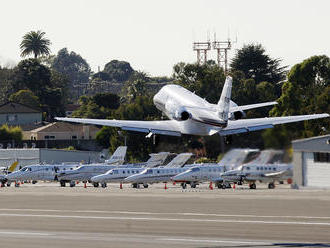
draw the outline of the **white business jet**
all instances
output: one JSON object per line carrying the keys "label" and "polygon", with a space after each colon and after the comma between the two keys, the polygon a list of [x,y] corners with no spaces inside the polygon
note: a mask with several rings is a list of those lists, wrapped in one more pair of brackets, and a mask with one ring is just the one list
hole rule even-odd
{"label": "white business jet", "polygon": [[[82,165],[78,163],[72,163],[68,164],[58,164],[54,165],[46,164],[38,164],[34,165],[26,166],[21,169],[5,176],[8,181],[23,181],[30,180],[34,182],[39,180],[48,181],[52,181],[57,180],[58,174],[64,173],[69,171],[73,171]],[[100,164],[106,166],[109,170],[110,166],[117,166],[123,163],[125,158],[127,147],[118,147],[106,164]],[[61,186],[65,186],[65,182],[61,182]]]}
{"label": "white business jet", "polygon": [[[133,187],[138,187],[140,183],[146,188],[148,187],[148,183],[153,183],[161,181],[163,182],[169,180],[173,173],[177,174],[187,169],[185,168],[180,168],[190,159],[193,154],[191,153],[181,153],[171,160],[166,166],[153,168],[147,167],[149,168],[116,168],[109,171],[104,174],[92,177],[91,180],[93,182],[100,183],[103,185],[110,182],[131,183],[133,184]],[[135,180],[135,179],[127,181],[125,179],[129,177],[130,178],[135,175],[139,178],[143,177],[144,178],[148,177],[150,171],[161,171],[161,175],[158,174],[158,177],[147,178],[149,180]]]}
{"label": "white business jet", "polygon": [[231,100],[232,78],[227,76],[219,102],[216,104],[212,104],[184,88],[178,85],[166,85],[155,95],[153,99],[155,106],[165,114],[171,120],[155,121],[112,120],[98,119],[64,118],[57,117],[56,120],[71,122],[107,126],[118,127],[124,130],[148,133],[146,137],[150,137],[154,134],[158,134],[176,136],[180,136],[183,134],[209,136],[217,133],[223,136],[271,128],[275,125],[314,119],[329,117],[329,114],[320,114],[280,117],[245,119],[240,119],[244,110],[262,107],[276,104],[276,102],[270,102],[239,106]]}
{"label": "white business jet", "polygon": [[207,164],[195,165],[187,170],[176,175],[172,177],[172,181],[179,182],[181,183],[182,188],[186,189],[186,184],[190,184],[191,188],[195,188],[199,183],[209,181],[215,182],[219,188],[224,186],[219,182],[215,180],[218,180],[221,174],[227,170],[231,170],[238,167],[243,164],[248,162],[256,158],[260,153],[258,149],[233,149],[228,151],[221,160],[218,164]]}
{"label": "white business jet", "polygon": [[[83,165],[73,170],[67,171],[63,171],[57,174],[57,179],[61,182],[61,186],[65,186],[65,182],[69,182],[71,187],[75,187],[76,181],[82,181],[84,182],[91,181],[91,178],[105,173],[115,168],[133,168],[148,167],[152,167],[160,165],[164,162],[170,153],[168,152],[163,152],[157,153],[150,154],[150,159],[146,162],[142,163],[128,164],[117,166],[119,165],[111,165],[97,164]],[[98,187],[100,182],[94,181],[93,182],[94,187]],[[101,187],[106,187],[106,182],[101,182]]]}
{"label": "white business jet", "polygon": [[248,164],[240,167],[234,170],[227,171],[221,174],[221,179],[222,178],[224,182],[230,182],[242,184],[243,183],[249,183],[250,189],[256,189],[256,182],[258,181],[262,183],[268,183],[268,188],[271,189],[275,188],[275,180],[280,182],[291,179],[293,175],[293,168],[292,164]]}

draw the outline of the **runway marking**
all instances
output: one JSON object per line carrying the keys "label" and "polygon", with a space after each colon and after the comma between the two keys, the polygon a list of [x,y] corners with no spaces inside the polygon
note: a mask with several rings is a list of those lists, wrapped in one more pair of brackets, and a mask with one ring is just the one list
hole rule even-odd
{"label": "runway marking", "polygon": [[240,244],[246,244],[263,245],[269,245],[270,243],[254,241],[243,241],[225,240],[214,240],[196,239],[178,238],[163,238],[158,240],[167,241],[175,241],[188,242],[205,243],[223,243]]}
{"label": "runway marking", "polygon": [[324,222],[325,223],[319,222],[313,222],[291,221],[266,221],[248,220],[226,219],[196,219],[174,218],[161,218],[153,217],[155,218],[145,217],[129,217],[107,216],[90,216],[68,215],[63,215],[29,214],[13,214],[1,213],[0,216],[11,217],[32,217],[51,218],[74,219],[90,219],[113,220],[124,220],[147,221],[176,221],[193,222],[228,223],[242,223],[259,224],[263,224],[296,225],[313,225],[326,226],[330,226],[330,223]]}
{"label": "runway marking", "polygon": [[29,235],[42,236],[50,236],[53,234],[47,233],[43,233],[33,232],[29,232],[13,231],[0,231],[0,235],[22,235],[27,236],[27,235],[31,236]]}
{"label": "runway marking", "polygon": [[195,216],[201,216],[224,217],[231,217],[254,218],[288,218],[309,219],[330,219],[330,216],[287,216],[265,215],[246,215],[224,214],[201,213],[180,213],[158,212],[148,212],[126,211],[117,211],[95,210],[70,210],[48,209],[10,209],[2,208],[0,211],[17,211],[40,212],[60,212],[83,213],[100,213],[117,214],[140,215],[172,215]]}

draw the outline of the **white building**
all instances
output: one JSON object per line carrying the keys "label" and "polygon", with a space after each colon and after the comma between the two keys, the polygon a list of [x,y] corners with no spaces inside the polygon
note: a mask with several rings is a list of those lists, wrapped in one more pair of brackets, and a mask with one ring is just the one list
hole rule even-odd
{"label": "white building", "polygon": [[326,136],[321,136],[298,140],[292,141],[293,151],[293,160],[294,168],[293,185],[300,186],[317,187],[326,188],[330,188],[330,135],[324,135]]}

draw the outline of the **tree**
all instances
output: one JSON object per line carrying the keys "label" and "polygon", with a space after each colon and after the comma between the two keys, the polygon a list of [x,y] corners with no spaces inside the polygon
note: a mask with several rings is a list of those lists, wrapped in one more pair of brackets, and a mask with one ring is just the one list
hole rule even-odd
{"label": "tree", "polygon": [[49,55],[50,53],[50,49],[49,47],[51,44],[50,40],[44,37],[46,33],[39,30],[37,31],[31,31],[27,33],[23,36],[23,39],[20,45],[21,53],[21,57],[25,57],[31,54],[34,54],[34,58],[36,58],[41,55]]}
{"label": "tree", "polygon": [[0,68],[0,103],[4,103],[8,101],[8,96],[14,92],[13,85],[13,75],[14,70],[12,69],[4,68]]}
{"label": "tree", "polygon": [[0,140],[3,141],[10,141],[14,140],[15,142],[19,142],[21,141],[23,136],[22,131],[23,130],[19,127],[9,127],[9,126],[5,124],[0,127]]}
{"label": "tree", "polygon": [[243,46],[243,48],[238,50],[230,65],[232,70],[242,71],[246,78],[252,78],[258,84],[261,82],[266,81],[274,84],[280,81],[285,79],[286,71],[286,66],[280,66],[281,59],[272,59],[269,55],[265,54],[265,50],[261,44],[249,44]]}
{"label": "tree", "polygon": [[40,102],[38,97],[34,95],[32,91],[28,90],[21,90],[17,92],[11,95],[10,94],[9,100],[13,102],[20,103],[28,106],[32,108],[39,109],[40,107]]}
{"label": "tree", "polygon": [[[328,113],[330,109],[330,61],[329,57],[324,55],[320,56],[313,56],[292,67],[288,75],[288,81],[283,84],[282,89],[282,93],[279,99],[277,100],[278,104],[270,111],[270,115],[275,116],[282,116],[317,113]],[[279,128],[275,128],[264,132],[265,146],[272,145],[272,147],[280,145],[288,145],[292,139],[304,138],[322,134],[329,133],[330,122],[329,118],[296,123],[288,125],[284,125]],[[272,139],[272,142],[266,142]]]}
{"label": "tree", "polygon": [[14,70],[14,80],[13,84],[15,91],[23,89],[29,89],[42,100],[42,94],[44,89],[51,86],[51,71],[47,67],[43,65],[36,59],[27,59],[21,61]]}
{"label": "tree", "polygon": [[87,83],[88,83],[90,75],[91,75],[91,69],[88,63],[78,54],[72,51],[69,53],[67,49],[68,48],[64,48],[60,50],[59,49],[58,53],[56,57],[52,59],[51,63],[51,68],[67,76],[73,87],[74,84]]}
{"label": "tree", "polygon": [[95,95],[94,95],[92,99],[98,106],[111,109],[116,109],[119,107],[120,103],[120,98],[118,95],[110,93],[100,93]]}
{"label": "tree", "polygon": [[113,60],[111,61],[105,65],[103,72],[107,73],[109,76],[109,80],[117,81],[118,82],[122,82],[126,81],[133,75],[134,71],[133,69],[128,62],[124,61]]}

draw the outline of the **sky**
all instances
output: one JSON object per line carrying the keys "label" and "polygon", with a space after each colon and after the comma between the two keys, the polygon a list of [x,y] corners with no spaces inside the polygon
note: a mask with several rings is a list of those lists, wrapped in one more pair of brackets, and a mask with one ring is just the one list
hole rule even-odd
{"label": "sky", "polygon": [[[23,35],[32,30],[43,30],[51,41],[51,50],[54,55],[64,47],[81,55],[90,65],[93,71],[97,72],[99,66],[102,70],[106,63],[114,59],[128,61],[135,70],[143,71],[152,76],[171,76],[173,65],[179,62],[191,63],[196,62],[196,54],[192,49],[192,42],[197,41],[206,41],[209,37],[213,42],[214,32],[218,40],[237,40],[229,54],[229,59],[235,55],[236,50],[249,43],[261,43],[271,57],[282,59],[282,65],[292,66],[311,56],[324,54],[330,57],[330,1],[326,0],[267,0],[161,0],[58,0],[54,1],[40,0],[0,0],[1,5],[0,20],[1,25],[0,50],[0,66],[11,66],[21,61],[19,46]],[[212,51],[207,58],[216,60],[216,52]]]}

